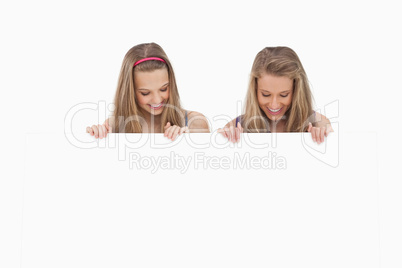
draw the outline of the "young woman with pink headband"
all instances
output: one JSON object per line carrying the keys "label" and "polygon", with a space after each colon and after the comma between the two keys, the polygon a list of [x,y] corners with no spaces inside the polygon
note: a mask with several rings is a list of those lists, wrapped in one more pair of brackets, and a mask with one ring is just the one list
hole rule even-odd
{"label": "young woman with pink headband", "polygon": [[312,97],[306,73],[296,53],[291,49],[287,47],[266,47],[257,54],[252,67],[246,99],[244,114],[234,119],[223,128],[218,130],[221,133],[232,142],[237,142],[240,138],[240,133],[245,132],[311,132],[313,140],[318,143],[322,143],[329,132],[333,131],[329,120],[324,116],[313,111],[312,104]]}
{"label": "young woman with pink headband", "polygon": [[94,125],[91,127],[87,127],[87,132],[91,135],[100,138],[106,137],[108,133],[163,133],[168,138],[173,140],[179,135],[186,132],[210,132],[206,118],[201,113],[185,110],[181,107],[180,100],[173,69],[169,60],[166,54],[160,46],[154,43],[147,43],[135,46],[128,51],[124,58],[121,69],[114,101],[115,108],[113,116],[107,119],[103,125]]}

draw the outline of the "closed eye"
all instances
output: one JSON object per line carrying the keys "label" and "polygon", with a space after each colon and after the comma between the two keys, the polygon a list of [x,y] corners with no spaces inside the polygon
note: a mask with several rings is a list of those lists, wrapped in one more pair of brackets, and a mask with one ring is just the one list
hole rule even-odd
{"label": "closed eye", "polygon": [[161,92],[166,92],[167,91],[167,87],[163,89],[160,89]]}
{"label": "closed eye", "polygon": [[141,92],[142,95],[145,96],[149,95],[149,91],[148,93],[143,93]]}
{"label": "closed eye", "polygon": [[[262,96],[267,97],[271,96],[271,94],[263,94],[262,92]],[[285,94],[287,95],[279,95],[284,98],[288,96],[290,94]]]}

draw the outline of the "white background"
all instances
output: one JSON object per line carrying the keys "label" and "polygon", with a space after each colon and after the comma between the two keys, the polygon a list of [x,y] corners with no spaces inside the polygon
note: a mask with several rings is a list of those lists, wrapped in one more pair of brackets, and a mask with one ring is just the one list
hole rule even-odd
{"label": "white background", "polygon": [[[217,114],[237,115],[236,102],[244,99],[249,72],[256,53],[266,46],[287,45],[297,52],[305,68],[312,86],[317,109],[335,100],[339,100],[339,126],[341,131],[357,133],[377,132],[378,144],[367,144],[370,153],[377,147],[379,173],[380,231],[381,267],[401,267],[402,216],[401,207],[402,201],[398,154],[401,147],[398,99],[401,88],[400,83],[401,42],[399,36],[401,21],[396,1],[324,3],[318,1],[289,2],[247,1],[243,3],[205,1],[196,3],[168,1],[137,2],[133,1],[112,3],[98,1],[88,2],[23,1],[0,4],[1,49],[0,53],[1,123],[2,157],[0,187],[0,263],[6,262],[6,267],[20,267],[22,190],[24,172],[24,147],[26,133],[64,133],[64,119],[68,110],[77,103],[103,101],[112,102],[122,59],[129,48],[143,42],[156,42],[164,48],[174,67],[183,105],[188,109],[201,112],[211,119]],[[99,119],[94,112],[78,118],[73,127],[77,131]],[[351,170],[351,176],[359,176],[358,172]],[[221,126],[215,122],[213,129]]]}

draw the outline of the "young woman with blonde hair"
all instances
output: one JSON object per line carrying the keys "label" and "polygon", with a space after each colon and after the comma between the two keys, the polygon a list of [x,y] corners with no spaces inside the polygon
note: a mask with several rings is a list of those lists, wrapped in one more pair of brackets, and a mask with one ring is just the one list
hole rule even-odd
{"label": "young woman with blonde hair", "polygon": [[233,142],[237,142],[240,138],[240,133],[245,132],[311,132],[313,140],[318,143],[323,142],[325,137],[333,130],[328,119],[322,115],[314,112],[312,106],[312,96],[306,73],[298,56],[293,50],[287,47],[266,47],[257,54],[252,67],[246,99],[245,109],[245,113],[228,123],[224,128],[218,130],[228,139]]}
{"label": "young woman with blonde hair", "polygon": [[185,132],[210,132],[206,118],[201,114],[197,112],[184,110],[181,105],[174,72],[171,64],[166,54],[160,46],[154,43],[138,44],[130,49],[126,54],[123,61],[118,81],[114,102],[115,108],[113,116],[107,119],[103,125],[95,125],[88,127],[86,131],[97,138],[107,137],[107,133],[141,133],[145,132],[156,133],[164,133],[166,137],[173,140],[179,135]]}

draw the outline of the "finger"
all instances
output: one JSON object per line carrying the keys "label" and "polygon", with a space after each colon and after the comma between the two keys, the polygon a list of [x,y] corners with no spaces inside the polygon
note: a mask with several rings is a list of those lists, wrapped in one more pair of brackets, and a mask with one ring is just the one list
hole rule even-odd
{"label": "finger", "polygon": [[325,131],[326,138],[328,136],[330,132],[334,132],[334,131],[331,125],[328,126],[327,124],[326,133]]}
{"label": "finger", "polygon": [[171,126],[169,121],[168,123],[167,121],[167,123],[164,128],[165,128],[166,131],[170,126]]}
{"label": "finger", "polygon": [[243,133],[243,129],[240,123],[240,122],[237,123],[238,135],[238,142],[240,140],[241,136],[240,134]]}
{"label": "finger", "polygon": [[320,140],[320,128],[317,128],[317,127],[314,129],[316,141],[319,145],[321,143]]}
{"label": "finger", "polygon": [[103,129],[102,125],[98,125],[99,137],[101,140],[104,136]]}
{"label": "finger", "polygon": [[87,127],[86,130],[86,132],[90,134],[92,137],[94,134],[94,132],[91,127]]}
{"label": "finger", "polygon": [[167,138],[170,139],[171,139],[174,131],[176,130],[177,126],[173,126],[171,127],[170,127],[167,134]]}
{"label": "finger", "polygon": [[177,127],[174,131],[172,135],[172,141],[174,141],[178,135],[181,129],[180,127]]}
{"label": "finger", "polygon": [[325,132],[325,127],[321,127],[320,134],[321,142],[324,142]]}
{"label": "finger", "polygon": [[101,130],[102,128],[103,138],[106,138],[107,134],[107,130],[105,125],[100,125]]}
{"label": "finger", "polygon": [[105,127],[106,127],[107,133],[112,133],[112,127],[113,126],[109,125],[109,119],[106,119],[104,123]]}
{"label": "finger", "polygon": [[182,127],[181,129],[180,127],[179,135],[183,134],[184,132],[185,134],[188,128],[186,127]]}
{"label": "finger", "polygon": [[102,125],[103,135],[106,139],[106,137],[108,132],[109,132],[105,125]]}
{"label": "finger", "polygon": [[240,130],[241,129],[237,128],[235,130],[235,139],[237,143],[240,139]]}
{"label": "finger", "polygon": [[94,126],[93,124],[92,129],[94,132],[95,139],[96,138],[100,137],[99,136],[98,128],[95,124]]}
{"label": "finger", "polygon": [[237,133],[236,132],[237,128],[236,127],[232,127],[231,131],[232,137],[232,139],[233,143],[237,142]]}
{"label": "finger", "polygon": [[219,128],[218,130],[218,134],[219,132],[223,137],[227,138],[227,137],[226,133],[224,129]]}
{"label": "finger", "polygon": [[170,122],[167,122],[167,123],[164,128],[165,132],[164,130],[164,136],[167,137],[169,130],[171,127]]}
{"label": "finger", "polygon": [[230,134],[231,140],[233,143],[236,142],[236,130],[235,126],[231,126],[230,129]]}
{"label": "finger", "polygon": [[240,130],[241,133],[243,133],[243,129],[239,121],[237,125],[237,126]]}
{"label": "finger", "polygon": [[230,141],[230,132],[229,128],[224,128],[226,138]]}
{"label": "finger", "polygon": [[311,132],[312,127],[312,123],[310,121],[309,123],[308,130],[306,131]]}
{"label": "finger", "polygon": [[312,136],[313,142],[316,142],[316,137],[315,136],[316,132],[312,129],[310,129],[311,134]]}
{"label": "finger", "polygon": [[230,141],[233,142],[235,141],[235,137],[234,128],[233,126],[230,126],[229,131],[230,129]]}
{"label": "finger", "polygon": [[106,133],[104,133],[108,131],[106,131],[106,127],[103,125],[99,125],[99,127],[102,133],[102,138],[106,137]]}
{"label": "finger", "polygon": [[167,137],[169,138],[167,139],[172,139],[172,136],[175,130],[176,130],[176,126],[172,126],[168,131]]}
{"label": "finger", "polygon": [[171,127],[167,127],[169,128],[165,128],[164,135],[166,138],[169,132]]}

